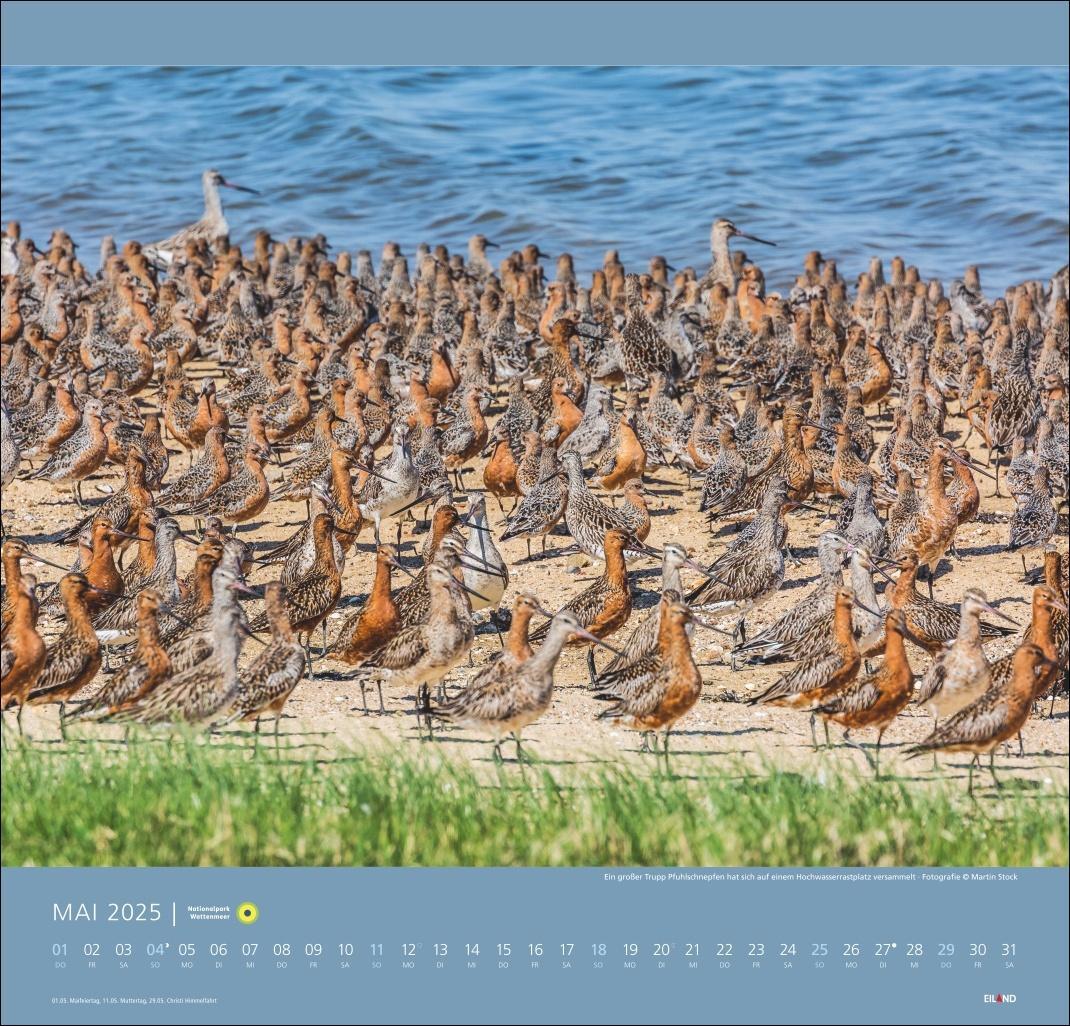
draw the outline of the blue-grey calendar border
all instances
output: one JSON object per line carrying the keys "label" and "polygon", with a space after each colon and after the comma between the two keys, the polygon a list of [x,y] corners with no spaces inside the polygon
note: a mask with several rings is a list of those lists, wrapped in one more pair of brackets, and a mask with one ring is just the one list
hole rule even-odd
{"label": "blue-grey calendar border", "polygon": [[[3,870],[3,1021],[12,1023],[513,1022],[794,1022],[1064,1023],[1067,1018],[1065,912],[1070,895],[1067,869],[643,869],[438,868],[12,869]],[[161,970],[118,969],[109,949],[118,937],[134,944],[166,938],[198,942],[201,960],[210,941],[229,943],[231,958],[246,939],[292,944],[293,965],[258,964],[252,973],[229,961],[222,970],[200,963],[185,971],[172,958]],[[57,922],[53,904],[97,902],[100,919],[108,902],[158,902],[162,912],[157,925]],[[53,1005],[53,997],[199,995],[215,1000],[206,1005]],[[383,942],[383,967],[331,965],[327,954],[342,940]],[[576,966],[532,969],[519,961],[528,941],[545,942],[548,956],[561,940],[577,942]],[[473,970],[453,962],[440,972],[430,959],[433,942],[448,942],[454,959],[469,939],[483,943],[486,963]],[[72,964],[88,939],[102,943],[101,971],[51,966],[50,944],[68,943]],[[677,957],[664,971],[651,962],[652,942],[701,942],[703,954],[696,968]],[[236,908],[246,901],[258,906],[258,919],[248,927],[235,920],[194,922],[187,906]],[[804,949],[817,940],[829,941],[830,965],[819,970],[804,960]],[[722,970],[713,950],[721,939],[735,941],[741,965]],[[741,958],[746,941],[765,941],[769,960],[756,970]],[[613,952],[621,942],[633,940],[642,947],[638,967],[630,970]],[[517,963],[501,970],[488,949],[504,939],[513,943]],[[789,969],[777,962],[775,946],[790,940],[799,944],[799,964]],[[325,956],[317,969],[298,963],[302,945],[322,941]],[[851,969],[833,963],[843,941],[859,942],[858,966]],[[611,956],[603,970],[593,968],[587,953],[596,941],[606,941]],[[981,972],[965,956],[971,940],[990,944]],[[937,961],[937,941],[956,941],[959,951],[945,970]],[[900,943],[884,969],[872,953],[875,941]],[[909,966],[903,947],[912,940],[926,945],[919,968]],[[397,954],[407,940],[424,944],[411,969]],[[1012,970],[996,959],[999,944],[1010,941],[1017,946]]]}
{"label": "blue-grey calendar border", "polygon": [[322,65],[673,64],[718,65],[809,64],[1026,64],[1067,65],[1070,53],[1070,9],[1066,2],[909,2],[876,4],[769,2],[752,4],[623,0],[617,4],[549,1],[537,4],[390,2],[200,2],[141,4],[55,0],[5,0],[0,11],[3,31],[0,55],[4,64],[318,64]]}

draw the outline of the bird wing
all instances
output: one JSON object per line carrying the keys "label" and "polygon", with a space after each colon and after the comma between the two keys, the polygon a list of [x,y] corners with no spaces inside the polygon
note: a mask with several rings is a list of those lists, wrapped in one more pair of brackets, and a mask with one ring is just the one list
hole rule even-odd
{"label": "bird wing", "polygon": [[427,633],[422,625],[404,629],[367,659],[362,666],[393,670],[401,670],[409,668],[423,657],[428,652]]}

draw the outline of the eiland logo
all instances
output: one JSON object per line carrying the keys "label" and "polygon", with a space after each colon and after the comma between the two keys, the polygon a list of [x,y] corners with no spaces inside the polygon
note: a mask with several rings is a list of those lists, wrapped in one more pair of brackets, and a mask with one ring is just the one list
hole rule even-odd
{"label": "eiland logo", "polygon": [[1010,1004],[1015,1003],[1017,999],[1015,994],[1011,994],[995,993],[997,994],[986,993],[983,998],[984,1003],[988,1004],[992,1003],[997,1004]]}

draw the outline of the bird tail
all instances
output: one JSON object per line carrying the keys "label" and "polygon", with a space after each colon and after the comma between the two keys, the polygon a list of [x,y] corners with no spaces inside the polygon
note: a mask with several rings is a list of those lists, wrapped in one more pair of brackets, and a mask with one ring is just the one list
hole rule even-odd
{"label": "bird tail", "polygon": [[904,752],[905,759],[912,759],[926,753],[934,750],[940,746],[936,744],[928,744],[923,741],[911,747]]}
{"label": "bird tail", "polygon": [[747,705],[753,705],[763,704],[786,696],[789,692],[782,678],[775,682],[764,691],[748,700]]}

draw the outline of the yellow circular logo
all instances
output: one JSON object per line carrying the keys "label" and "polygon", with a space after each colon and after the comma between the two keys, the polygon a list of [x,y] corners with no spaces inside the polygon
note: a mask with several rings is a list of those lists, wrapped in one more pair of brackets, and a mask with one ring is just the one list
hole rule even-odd
{"label": "yellow circular logo", "polygon": [[237,915],[238,921],[247,924],[251,924],[255,922],[259,915],[259,910],[256,904],[250,902],[246,902],[239,905],[237,909]]}

